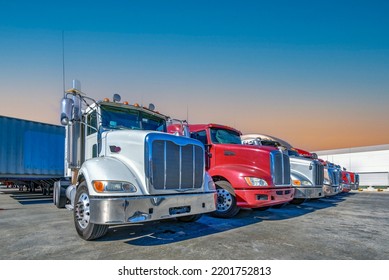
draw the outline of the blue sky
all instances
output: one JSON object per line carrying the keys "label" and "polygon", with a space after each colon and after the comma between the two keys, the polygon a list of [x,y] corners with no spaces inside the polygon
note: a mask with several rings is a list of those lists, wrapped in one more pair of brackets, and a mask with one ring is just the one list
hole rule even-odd
{"label": "blue sky", "polygon": [[381,1],[277,1],[32,1],[1,1],[0,6],[0,96],[3,101],[0,105],[0,114],[58,124],[59,99],[62,93],[62,30],[65,35],[65,75],[67,88],[73,78],[80,79],[84,92],[98,99],[119,92],[125,100],[147,104],[152,101],[162,113],[184,119],[188,114],[190,123],[213,122],[234,126],[245,133],[267,133],[284,139],[301,148],[313,150],[389,143],[388,111],[389,87],[389,3]]}

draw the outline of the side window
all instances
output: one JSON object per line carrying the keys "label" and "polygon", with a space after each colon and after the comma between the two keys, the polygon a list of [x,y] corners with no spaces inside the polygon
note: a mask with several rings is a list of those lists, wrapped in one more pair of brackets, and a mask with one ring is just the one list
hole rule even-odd
{"label": "side window", "polygon": [[196,139],[200,141],[205,145],[207,144],[207,138],[206,131],[204,130],[202,131],[200,131],[191,133],[191,138],[192,138]]}
{"label": "side window", "polygon": [[89,114],[87,118],[87,122],[88,126],[87,127],[87,136],[91,135],[92,134],[98,132],[93,128],[97,128],[97,114],[95,109],[93,112]]}

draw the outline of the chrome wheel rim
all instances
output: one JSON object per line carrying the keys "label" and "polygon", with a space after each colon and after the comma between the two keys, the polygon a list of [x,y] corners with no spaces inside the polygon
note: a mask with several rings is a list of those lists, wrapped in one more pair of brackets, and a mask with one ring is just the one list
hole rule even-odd
{"label": "chrome wheel rim", "polygon": [[82,193],[79,198],[76,204],[75,211],[76,218],[78,223],[80,227],[84,229],[88,226],[90,219],[90,202],[89,197],[86,193]]}
{"label": "chrome wheel rim", "polygon": [[217,211],[222,212],[228,211],[231,207],[233,202],[233,198],[231,194],[232,193],[230,193],[224,189],[217,189]]}

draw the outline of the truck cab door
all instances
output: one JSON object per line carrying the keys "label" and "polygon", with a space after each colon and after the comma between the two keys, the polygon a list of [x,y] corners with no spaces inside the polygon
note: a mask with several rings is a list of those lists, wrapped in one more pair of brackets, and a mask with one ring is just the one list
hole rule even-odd
{"label": "truck cab door", "polygon": [[190,137],[198,140],[204,144],[205,152],[205,158],[206,170],[208,170],[211,166],[211,160],[212,156],[211,151],[211,146],[209,142],[208,143],[207,135],[205,130],[201,130],[203,131],[192,132]]}
{"label": "truck cab door", "polygon": [[98,155],[97,126],[97,115],[96,110],[92,110],[87,114],[86,118],[86,122],[87,124],[85,130],[85,160],[87,160],[91,158],[97,157]]}

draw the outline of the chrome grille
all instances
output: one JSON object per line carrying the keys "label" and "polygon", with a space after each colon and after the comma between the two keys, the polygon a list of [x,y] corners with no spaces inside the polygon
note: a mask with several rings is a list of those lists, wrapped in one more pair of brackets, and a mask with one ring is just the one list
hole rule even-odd
{"label": "chrome grille", "polygon": [[290,163],[289,156],[280,152],[281,151],[272,151],[270,154],[271,176],[272,174],[273,184],[277,186],[282,185],[290,185]]}
{"label": "chrome grille", "polygon": [[349,173],[346,173],[346,176],[347,180],[346,184],[350,184],[351,182],[351,177]]}
{"label": "chrome grille", "polygon": [[314,166],[313,170],[314,174],[313,173],[314,184],[318,186],[321,185],[323,185],[324,177],[324,166],[318,162],[314,162]]}
{"label": "chrome grille", "polygon": [[340,175],[341,175],[339,171],[334,169],[329,169],[329,171],[331,175],[331,182],[333,186],[338,186],[340,183]]}
{"label": "chrome grille", "polygon": [[359,185],[359,174],[355,174],[355,184],[358,185]]}
{"label": "chrome grille", "polygon": [[149,173],[148,175],[151,186],[156,190],[192,189],[201,188],[203,183],[204,161],[204,151],[201,146],[192,144],[180,145],[168,140],[154,140],[151,145],[151,149],[149,157]]}

